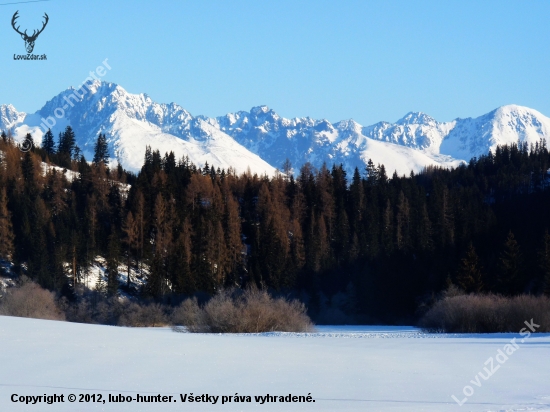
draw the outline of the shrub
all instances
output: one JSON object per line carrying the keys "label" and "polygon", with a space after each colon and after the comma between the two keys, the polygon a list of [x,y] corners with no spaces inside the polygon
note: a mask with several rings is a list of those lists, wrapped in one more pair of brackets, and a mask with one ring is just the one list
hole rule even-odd
{"label": "shrub", "polygon": [[61,305],[64,310],[66,317],[69,322],[83,323],[87,323],[92,324],[97,323],[93,317],[93,310],[89,301],[87,300],[83,300],[77,303],[71,304],[65,299],[61,299]]}
{"label": "shrub", "polygon": [[106,299],[101,298],[98,294],[93,294],[89,296],[80,298],[79,301],[71,304],[65,301],[64,308],[68,320],[72,322],[87,323],[95,323],[111,325],[138,327],[153,327],[168,325],[168,319],[165,313],[165,307],[156,303],[147,304],[124,300],[114,297]]}
{"label": "shrub", "polygon": [[469,294],[471,295],[448,296],[435,303],[433,307],[423,316],[419,323],[422,329],[429,332],[468,333],[518,332],[525,327],[524,322],[533,319],[535,323],[539,325],[538,332],[550,332],[550,298],[543,296],[537,297],[529,295],[522,295],[514,297],[505,297],[491,294],[483,295]]}
{"label": "shrub", "polygon": [[197,298],[193,298],[191,299],[186,299],[176,308],[172,311],[171,321],[173,325],[185,325],[188,331],[193,332],[205,332],[209,331],[205,327],[204,311],[199,307]]}
{"label": "shrub", "polygon": [[234,333],[255,333],[275,331],[296,332],[303,332],[313,330],[313,325],[306,313],[305,305],[297,301],[289,301],[283,298],[272,298],[266,291],[249,290],[243,293],[236,290],[231,290],[220,292],[201,308],[195,299],[189,299],[183,302],[174,312],[172,317],[174,324],[186,326],[188,331],[193,332]]}
{"label": "shrub", "polygon": [[65,316],[56,304],[55,295],[51,292],[44,289],[34,282],[25,282],[21,287],[10,289],[0,301],[0,314],[2,315],[41,319],[54,320],[65,320]]}
{"label": "shrub", "polygon": [[242,314],[232,296],[230,291],[221,291],[211,299],[208,302],[204,307],[204,318],[209,331],[215,333],[232,333],[242,332],[241,323],[242,319],[239,318],[243,315]]}
{"label": "shrub", "polygon": [[120,326],[143,327],[155,327],[167,325],[168,323],[167,317],[164,312],[162,305],[156,303],[152,303],[148,305],[141,305],[134,302],[126,303],[123,308],[117,324]]}

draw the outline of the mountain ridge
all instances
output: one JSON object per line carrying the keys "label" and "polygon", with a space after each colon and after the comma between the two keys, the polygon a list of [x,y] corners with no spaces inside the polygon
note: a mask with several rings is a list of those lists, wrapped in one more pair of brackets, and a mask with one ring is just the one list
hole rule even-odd
{"label": "mountain ridge", "polygon": [[[95,81],[77,91],[71,87],[56,95],[34,114],[19,112],[11,105],[0,105],[0,129],[11,129],[15,138],[21,140],[26,133],[32,133],[35,141],[40,141],[44,132],[44,120],[56,121],[52,129],[56,135],[70,123],[77,136],[77,142],[87,159],[91,159],[97,134],[101,132],[107,135],[112,157],[130,171],[140,170],[146,145],[164,152],[174,151],[177,157],[187,156],[200,167],[206,162],[215,167],[234,168],[239,174],[249,169],[255,173],[273,175],[288,157],[297,172],[306,161],[319,168],[324,164],[342,163],[347,172],[351,173],[355,167],[363,168],[369,159],[384,165],[389,173],[407,174],[412,170],[417,172],[430,165],[452,167],[494,149],[497,145],[523,141],[533,143],[541,139],[550,141],[550,119],[533,109],[516,105],[507,105],[475,118],[455,119],[449,122],[439,122],[424,112],[409,112],[393,123],[383,121],[365,127],[351,119],[332,123],[327,120],[308,117],[284,118],[266,105],[252,107],[249,111],[239,111],[216,117],[194,116],[181,106],[173,102],[168,104],[155,102],[145,93],[133,94],[114,83]],[[64,116],[55,117],[62,107]]]}

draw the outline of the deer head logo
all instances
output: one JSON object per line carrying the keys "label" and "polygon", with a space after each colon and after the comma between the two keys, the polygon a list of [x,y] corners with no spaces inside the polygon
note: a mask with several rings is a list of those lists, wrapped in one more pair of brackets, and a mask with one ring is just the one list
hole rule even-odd
{"label": "deer head logo", "polygon": [[18,11],[12,16],[12,26],[17,33],[21,35],[21,36],[25,42],[25,47],[28,53],[32,53],[34,48],[35,42],[40,33],[44,30],[49,20],[49,18],[47,14],[44,15],[45,20],[43,23],[43,27],[39,30],[34,30],[32,35],[28,35],[26,29],[24,33],[19,30],[19,26],[16,27],[16,21],[18,17]]}

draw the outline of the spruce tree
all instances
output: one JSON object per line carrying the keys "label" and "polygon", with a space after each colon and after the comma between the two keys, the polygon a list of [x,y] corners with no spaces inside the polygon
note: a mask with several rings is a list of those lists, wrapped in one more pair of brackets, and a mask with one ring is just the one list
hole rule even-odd
{"label": "spruce tree", "polygon": [[539,267],[541,268],[543,277],[543,290],[545,295],[550,296],[550,233],[546,229],[543,239],[543,243],[542,247],[539,251]]}
{"label": "spruce tree", "polygon": [[407,198],[401,190],[398,199],[397,209],[396,224],[396,240],[397,248],[401,250],[408,250],[410,243],[410,209],[409,202]]}
{"label": "spruce tree", "polygon": [[367,164],[366,171],[367,182],[369,186],[374,186],[378,181],[378,171],[376,167],[372,161],[372,159],[369,159]]}
{"label": "spruce tree", "polygon": [[288,180],[290,177],[292,173],[292,164],[288,158],[287,157],[282,166],[282,170],[286,180]]}
{"label": "spruce tree", "polygon": [[483,278],[480,261],[471,242],[466,255],[462,260],[457,277],[458,284],[467,292],[472,292],[479,293],[483,288]]}
{"label": "spruce tree", "polygon": [[73,151],[73,155],[72,159],[76,162],[78,162],[80,159],[82,155],[82,153],[80,147],[77,145],[75,145]]}
{"label": "spruce tree", "polygon": [[366,237],[363,229],[365,210],[365,193],[364,182],[361,178],[359,170],[356,166],[349,190],[349,200],[350,210],[349,221],[352,234],[351,241],[350,257],[354,259],[361,253],[366,243]]}
{"label": "spruce tree", "polygon": [[52,134],[51,129],[47,129],[49,130],[44,134],[42,142],[42,149],[46,152],[48,156],[50,156],[55,153],[55,145],[53,133]]}
{"label": "spruce tree", "polygon": [[153,159],[152,151],[151,146],[147,145],[145,150],[144,159],[144,163],[143,167],[146,171],[147,170],[152,167]]}
{"label": "spruce tree", "polygon": [[104,279],[103,273],[100,270],[96,281],[95,290],[100,296],[104,296],[107,295],[107,285]]}
{"label": "spruce tree", "polygon": [[434,247],[433,235],[432,224],[429,215],[426,203],[422,198],[422,205],[419,211],[419,219],[417,233],[417,242],[419,247],[421,251],[431,251]]}
{"label": "spruce tree", "polygon": [[75,134],[71,126],[67,126],[64,132],[60,134],[60,138],[58,146],[58,153],[72,158],[73,153],[76,143],[76,139]]}
{"label": "spruce tree", "polygon": [[93,161],[95,164],[99,164],[101,162],[108,164],[109,158],[108,146],[107,139],[105,134],[99,133],[94,149],[94,154]]}
{"label": "spruce tree", "polygon": [[388,178],[386,173],[385,166],[382,164],[377,167],[377,181],[379,185],[383,186],[388,182]]}
{"label": "spruce tree", "polygon": [[74,132],[70,126],[67,126],[64,132],[59,134],[59,140],[57,152],[58,156],[58,160],[60,165],[66,168],[70,168],[71,164],[71,160],[73,156],[76,143],[76,140]]}
{"label": "spruce tree", "polygon": [[21,150],[26,151],[34,151],[35,145],[34,140],[31,134],[29,133],[28,132],[20,145]]}
{"label": "spruce tree", "polygon": [[21,168],[23,176],[25,182],[27,187],[34,187],[35,183],[35,176],[34,165],[32,156],[30,152],[25,152],[23,158],[21,162]]}
{"label": "spruce tree", "polygon": [[502,292],[511,293],[515,290],[515,287],[520,279],[521,273],[522,256],[520,250],[519,245],[511,231],[510,231],[505,242],[503,251],[500,256],[500,272],[499,280],[501,284]]}
{"label": "spruce tree", "polygon": [[382,219],[383,226],[381,243],[384,250],[388,256],[393,252],[394,246],[394,241],[393,237],[394,233],[394,220],[393,209],[391,204],[390,199],[387,199],[385,208],[383,212]]}

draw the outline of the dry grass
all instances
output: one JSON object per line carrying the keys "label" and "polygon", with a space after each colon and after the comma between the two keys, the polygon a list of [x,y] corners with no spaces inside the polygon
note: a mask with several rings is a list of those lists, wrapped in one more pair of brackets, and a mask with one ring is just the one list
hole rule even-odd
{"label": "dry grass", "polygon": [[251,290],[241,293],[235,290],[220,292],[201,308],[195,299],[188,299],[175,309],[172,318],[174,324],[186,326],[190,332],[233,333],[254,333],[280,331],[289,332],[305,332],[313,330],[313,324],[307,315],[305,306],[297,301],[290,301],[283,298],[272,298],[266,291]]}
{"label": "dry grass", "polygon": [[539,325],[538,332],[550,332],[550,298],[543,296],[537,297],[529,295],[522,295],[510,298],[492,294],[484,295],[472,294],[446,297],[436,303],[423,317],[420,321],[420,326],[427,332],[467,333],[519,332],[525,326],[524,322],[532,320]]}

